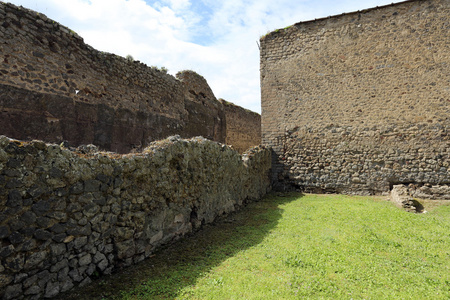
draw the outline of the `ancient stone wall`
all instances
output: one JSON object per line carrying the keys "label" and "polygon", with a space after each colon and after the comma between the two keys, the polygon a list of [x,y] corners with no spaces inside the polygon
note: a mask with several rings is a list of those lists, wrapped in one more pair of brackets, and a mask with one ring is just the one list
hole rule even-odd
{"label": "ancient stone wall", "polygon": [[273,179],[279,188],[300,188],[308,191],[337,192],[370,194],[387,192],[396,183],[436,186],[450,184],[450,134],[450,0],[426,0],[421,1],[410,1],[297,24],[271,33],[261,39],[262,133],[263,144],[272,146],[275,152]]}
{"label": "ancient stone wall", "polygon": [[233,145],[233,148],[242,153],[250,147],[254,145],[261,145],[261,116],[256,113],[242,108],[222,99],[218,100],[223,104],[226,118],[226,144]]}
{"label": "ancient stone wall", "polygon": [[20,139],[39,139],[60,143],[65,140],[74,146],[93,143],[105,150],[126,153],[135,148],[141,148],[153,141],[175,134],[185,137],[202,136],[221,142],[226,142],[226,122],[222,105],[218,102],[204,78],[191,71],[180,72],[176,78],[159,69],[109,53],[100,52],[85,44],[82,38],[69,29],[43,15],[28,9],[0,2],[0,119],[1,124],[0,133]]}
{"label": "ancient stone wall", "polygon": [[38,141],[22,142],[1,136],[0,144],[0,298],[9,299],[52,297],[75,286],[88,284],[93,277],[110,272],[115,268],[136,263],[147,257],[160,245],[178,238],[198,228],[203,224],[212,222],[217,216],[231,212],[246,202],[260,199],[270,188],[269,174],[271,163],[270,150],[256,147],[241,156],[229,147],[200,137],[187,140],[175,137],[153,143],[141,153],[122,155],[97,151],[94,146],[82,146],[75,152],[53,145]]}

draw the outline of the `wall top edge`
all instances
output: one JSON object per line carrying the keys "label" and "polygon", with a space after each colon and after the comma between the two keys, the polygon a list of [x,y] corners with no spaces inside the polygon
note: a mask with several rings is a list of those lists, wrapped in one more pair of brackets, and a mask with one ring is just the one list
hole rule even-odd
{"label": "wall top edge", "polygon": [[406,3],[415,2],[420,2],[424,0],[406,0],[400,2],[388,4],[386,5],[369,8],[352,12],[344,13],[315,19],[313,20],[309,20],[298,22],[292,25],[282,28],[276,29],[261,37],[260,40],[261,42],[269,38],[273,38],[280,34],[282,34],[292,27],[298,27],[302,25],[311,24],[326,20],[332,19],[336,19],[344,17],[363,13],[367,13],[376,10],[396,6],[400,6]]}

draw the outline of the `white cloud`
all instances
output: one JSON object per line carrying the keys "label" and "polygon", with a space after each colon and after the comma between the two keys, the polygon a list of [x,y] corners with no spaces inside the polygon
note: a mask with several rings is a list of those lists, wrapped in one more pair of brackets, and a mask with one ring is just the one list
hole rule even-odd
{"label": "white cloud", "polygon": [[260,111],[259,54],[257,43],[260,37],[270,31],[302,21],[389,4],[393,0],[345,0],[341,1],[329,0],[227,0],[221,1],[211,0],[90,0],[10,0],[12,3],[36,10],[74,30],[89,44],[98,50],[110,52],[123,56],[130,54],[136,59],[149,65],[166,66],[172,74],[180,70],[191,69],[203,75],[209,83],[216,97],[225,99],[255,111]]}

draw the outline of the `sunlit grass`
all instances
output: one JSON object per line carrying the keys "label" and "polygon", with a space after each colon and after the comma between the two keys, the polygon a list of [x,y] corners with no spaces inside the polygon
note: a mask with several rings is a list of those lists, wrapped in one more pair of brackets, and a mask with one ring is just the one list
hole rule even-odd
{"label": "sunlit grass", "polygon": [[450,206],[437,207],[427,214],[414,214],[405,212],[384,201],[366,197],[353,197],[338,195],[305,195],[293,194],[286,197],[269,196],[260,202],[251,204],[241,213],[235,215],[233,221],[222,222],[208,228],[196,236],[162,251],[154,259],[152,267],[139,272],[139,279],[130,286],[123,287],[119,293],[103,293],[107,297],[122,299],[450,299]]}

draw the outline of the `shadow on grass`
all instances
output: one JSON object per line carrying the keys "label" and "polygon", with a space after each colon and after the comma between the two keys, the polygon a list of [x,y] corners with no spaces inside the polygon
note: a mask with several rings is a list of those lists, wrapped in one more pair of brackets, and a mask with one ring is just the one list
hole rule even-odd
{"label": "shadow on grass", "polygon": [[278,206],[299,199],[302,195],[297,193],[287,194],[279,194],[271,193],[258,202],[253,202],[226,217],[220,218],[213,223],[205,226],[195,233],[160,249],[151,257],[136,265],[119,271],[111,275],[102,277],[88,286],[76,289],[67,293],[59,295],[58,299],[174,299],[182,288],[195,285],[197,280],[212,269],[239,252],[259,244],[271,230],[275,227],[282,216],[283,210]]}

